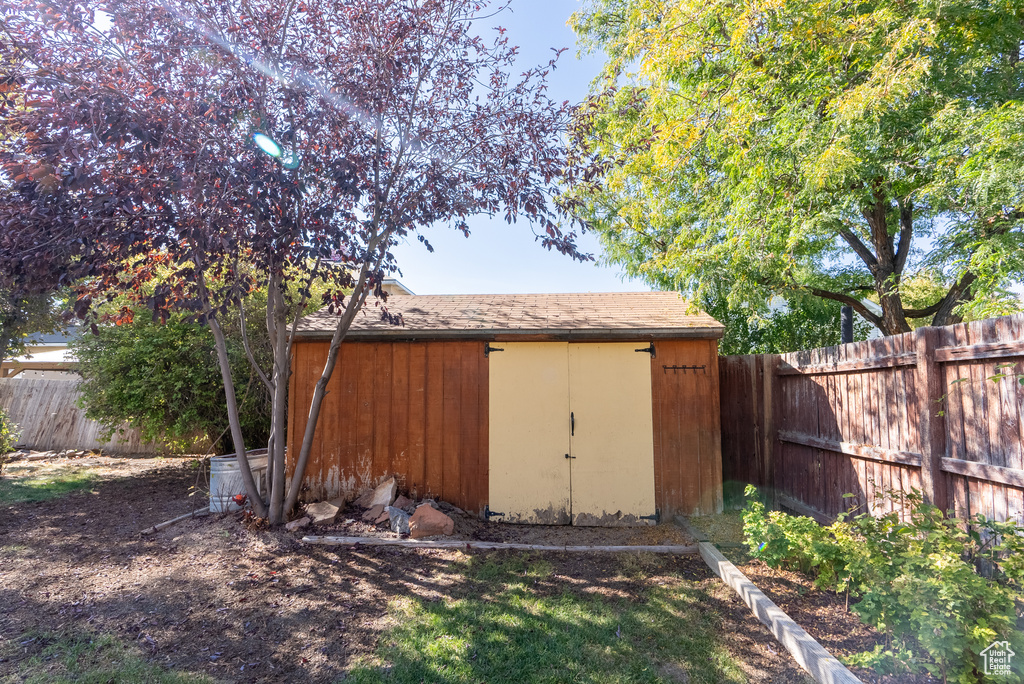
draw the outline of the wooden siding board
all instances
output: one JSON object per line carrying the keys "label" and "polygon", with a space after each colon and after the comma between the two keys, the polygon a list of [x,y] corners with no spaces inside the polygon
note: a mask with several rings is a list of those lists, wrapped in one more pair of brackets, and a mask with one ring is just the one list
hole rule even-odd
{"label": "wooden siding board", "polygon": [[[720,403],[715,401],[713,390],[722,374],[717,371],[716,344],[697,340],[670,340],[656,342],[656,356],[651,360],[652,384],[652,416],[654,425],[655,501],[664,518],[677,514],[710,513],[720,508],[722,471],[721,460]],[[664,366],[692,366],[705,366],[704,370],[666,371]]]}
{"label": "wooden siding board", "polygon": [[444,380],[442,430],[442,457],[440,462],[443,470],[441,479],[442,487],[440,494],[441,498],[448,501],[460,501],[463,495],[461,474],[462,448],[460,425],[461,373],[460,342],[443,342],[443,368]]}
{"label": "wooden siding board", "polygon": [[426,362],[427,384],[424,463],[425,483],[425,496],[440,497],[443,491],[443,422],[444,400],[444,350],[443,343],[433,343],[426,346]]}
{"label": "wooden siding board", "polygon": [[478,375],[479,379],[477,400],[479,408],[480,421],[478,434],[477,453],[478,472],[480,479],[478,509],[481,513],[489,501],[489,493],[488,488],[489,474],[489,359],[481,351],[476,356],[478,363]]}
{"label": "wooden siding board", "polygon": [[426,343],[409,343],[408,375],[409,399],[408,420],[408,439],[407,478],[410,495],[416,498],[424,496],[427,488],[425,457],[426,433],[427,387],[427,364]]}
{"label": "wooden siding board", "polygon": [[[384,343],[373,345],[375,353],[373,383],[374,387],[371,411],[373,423],[373,450],[374,472],[386,477],[396,474],[391,457],[390,442],[393,425],[391,420],[393,380],[392,372],[393,362],[393,344]],[[398,480],[405,480],[400,476]]]}
{"label": "wooden siding board", "polygon": [[480,360],[483,356],[483,344],[470,342],[460,344],[461,379],[459,402],[461,411],[460,422],[461,476],[462,500],[480,501],[483,496],[482,489],[486,487],[487,480],[482,478],[478,450],[480,426],[487,414],[481,414],[478,398],[479,387],[481,382],[480,372]]}
{"label": "wooden siding board", "polygon": [[411,491],[411,484],[409,474],[409,415],[411,406],[409,361],[410,342],[396,342],[391,345],[391,366],[392,392],[390,400],[391,423],[389,433],[389,447],[391,470],[403,490]]}
{"label": "wooden siding board", "polygon": [[[455,369],[454,395],[445,401],[444,344],[397,342],[352,342],[343,344],[335,374],[329,386],[306,479],[308,496],[337,495],[339,489],[350,495],[388,476],[395,475],[403,489],[418,497],[432,494],[475,513],[482,505],[479,500],[486,495],[486,483],[460,482],[459,469],[449,482],[450,492],[444,491],[445,459],[445,447],[453,444],[450,436],[445,443],[446,428],[454,426],[456,444],[464,434],[478,448],[463,451],[457,444],[453,452],[457,468],[462,459],[474,458],[476,463],[485,462],[486,440],[480,437],[480,422],[486,418],[486,405],[479,402],[476,389],[480,384],[486,396],[486,378],[474,382],[464,392],[460,388],[461,367],[485,368],[477,357],[482,355],[479,343],[451,342],[449,372]],[[311,342],[296,345],[289,418],[291,453],[297,452],[296,436],[305,420],[296,403],[308,405],[314,372],[311,364],[326,355],[327,343]],[[472,361],[461,353],[465,349],[473,349]]]}
{"label": "wooden siding board", "polygon": [[375,461],[373,453],[374,437],[374,425],[373,404],[375,393],[375,383],[376,345],[371,343],[351,343],[349,350],[355,366],[356,381],[356,405],[354,417],[355,427],[353,449],[356,467],[365,485],[373,486],[382,473],[374,470]]}
{"label": "wooden siding board", "polygon": [[704,455],[710,464],[711,478],[709,484],[713,508],[708,512],[718,513],[722,511],[724,506],[723,493],[723,474],[721,452],[720,395],[720,387],[717,381],[718,377],[718,340],[706,340],[709,367],[708,380],[710,388],[710,397],[707,406],[704,428],[709,433],[708,450]]}
{"label": "wooden siding board", "polygon": [[[310,475],[312,479],[306,479],[306,483],[317,483],[322,482],[321,473],[323,427],[320,419],[314,429],[306,473]],[[319,378],[327,353],[326,347],[322,346],[311,350],[306,359],[306,374],[315,379]],[[308,413],[313,394],[313,389],[312,385],[309,389],[305,404],[306,408],[306,423],[308,423]],[[318,495],[315,485],[303,492],[303,496]],[[326,397],[321,407],[328,403]],[[299,447],[301,447],[302,437],[299,438]],[[321,409],[321,418],[324,413]]]}

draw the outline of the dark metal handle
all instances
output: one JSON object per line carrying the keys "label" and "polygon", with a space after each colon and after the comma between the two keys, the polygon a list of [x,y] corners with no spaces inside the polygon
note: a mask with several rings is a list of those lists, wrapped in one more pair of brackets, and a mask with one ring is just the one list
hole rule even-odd
{"label": "dark metal handle", "polygon": [[577,457],[572,456],[571,457],[569,453],[565,454],[565,458],[568,459],[574,459]]}
{"label": "dark metal handle", "polygon": [[572,412],[570,413],[571,423],[571,435],[574,435],[574,427],[575,423],[574,418],[574,413]]}

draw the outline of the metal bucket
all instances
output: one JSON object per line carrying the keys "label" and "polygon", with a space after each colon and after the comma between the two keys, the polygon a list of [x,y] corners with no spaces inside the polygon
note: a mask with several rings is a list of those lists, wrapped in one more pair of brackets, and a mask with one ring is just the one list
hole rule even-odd
{"label": "metal bucket", "polygon": [[[236,455],[214,456],[210,460],[210,513],[237,511],[241,508],[232,498],[239,494],[247,494],[240,471]],[[267,451],[263,449],[247,453],[249,464],[256,482],[258,492],[262,495],[264,491],[264,483],[268,460]]]}

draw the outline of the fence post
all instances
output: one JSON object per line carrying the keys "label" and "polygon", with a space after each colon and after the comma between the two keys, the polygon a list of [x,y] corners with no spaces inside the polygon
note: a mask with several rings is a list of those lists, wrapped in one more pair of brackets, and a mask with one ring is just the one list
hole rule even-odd
{"label": "fence post", "polygon": [[762,412],[761,431],[764,485],[771,494],[773,504],[777,506],[776,448],[777,432],[777,405],[778,399],[776,374],[781,360],[781,356],[774,354],[759,355],[759,371],[763,380]]}
{"label": "fence post", "polygon": [[922,327],[915,330],[917,405],[920,449],[922,458],[921,473],[923,495],[925,500],[945,511],[947,507],[947,487],[941,468],[941,459],[945,456],[946,426],[942,404],[945,393],[942,366],[934,359],[940,330],[932,327]]}

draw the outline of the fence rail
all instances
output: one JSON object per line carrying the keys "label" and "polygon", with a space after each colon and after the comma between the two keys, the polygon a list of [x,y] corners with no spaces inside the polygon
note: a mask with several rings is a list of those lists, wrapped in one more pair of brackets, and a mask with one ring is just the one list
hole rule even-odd
{"label": "fence rail", "polygon": [[924,328],[903,335],[781,355],[728,356],[720,358],[723,474],[726,481],[757,484],[774,492],[783,505],[824,520],[857,506],[877,513],[892,510],[900,501],[883,494],[920,489],[927,499],[963,518],[978,513],[998,519],[1024,521],[1024,386],[1016,380],[1024,371],[1024,314],[938,328]]}

